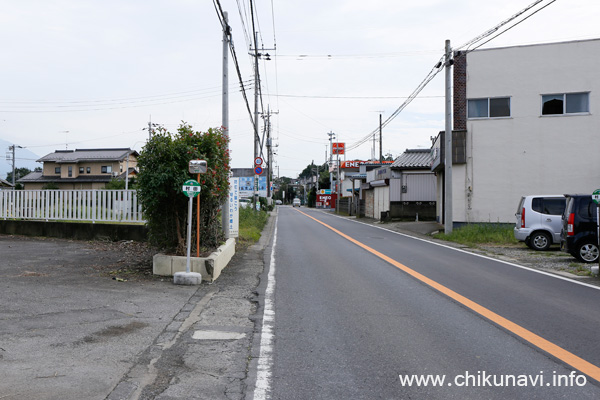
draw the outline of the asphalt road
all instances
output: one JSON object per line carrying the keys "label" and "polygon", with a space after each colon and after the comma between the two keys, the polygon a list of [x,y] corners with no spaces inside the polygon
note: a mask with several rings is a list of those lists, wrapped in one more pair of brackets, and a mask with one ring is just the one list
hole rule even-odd
{"label": "asphalt road", "polygon": [[[600,365],[600,348],[597,344],[600,321],[598,306],[600,292],[596,289],[443,246],[358,223],[314,210],[279,207],[276,242],[269,268],[274,268],[274,316],[272,352],[266,356],[268,397],[275,399],[443,399],[600,398],[596,365]],[[443,377],[445,384],[438,386],[402,382],[413,375]],[[404,272],[402,267],[423,275],[416,278]],[[356,239],[362,247],[339,234]],[[589,374],[583,385],[583,369]],[[388,257],[388,261],[383,260],[376,252]],[[316,218],[329,226],[324,226],[310,217]]]}

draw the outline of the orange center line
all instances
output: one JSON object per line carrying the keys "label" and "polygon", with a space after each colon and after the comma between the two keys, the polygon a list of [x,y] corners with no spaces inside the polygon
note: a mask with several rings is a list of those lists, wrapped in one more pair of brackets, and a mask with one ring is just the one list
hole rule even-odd
{"label": "orange center line", "polygon": [[319,220],[301,211],[297,211],[331,230],[344,238],[394,266],[459,303],[537,347],[592,378],[600,382],[600,368],[536,334],[513,322],[486,308],[439,283],[425,276],[380,252],[366,245]]}

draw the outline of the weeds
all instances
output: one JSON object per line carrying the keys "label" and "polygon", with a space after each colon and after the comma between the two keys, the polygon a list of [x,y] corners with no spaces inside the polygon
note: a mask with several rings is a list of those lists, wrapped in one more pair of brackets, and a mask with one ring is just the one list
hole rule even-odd
{"label": "weeds", "polygon": [[441,232],[434,237],[444,240],[471,246],[482,244],[509,245],[517,244],[518,242],[514,237],[512,225],[492,224],[469,224],[456,229],[449,235]]}
{"label": "weeds", "polygon": [[254,210],[250,207],[240,208],[239,213],[239,235],[238,242],[242,247],[246,247],[256,242],[260,239],[262,231],[267,222],[269,215],[266,211],[258,211]]}

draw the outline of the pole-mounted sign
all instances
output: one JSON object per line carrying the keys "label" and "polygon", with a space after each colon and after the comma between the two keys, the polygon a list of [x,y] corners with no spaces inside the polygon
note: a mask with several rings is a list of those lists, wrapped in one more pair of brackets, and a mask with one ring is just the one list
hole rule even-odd
{"label": "pole-mounted sign", "polygon": [[190,179],[185,182],[182,188],[182,190],[189,198],[193,198],[199,195],[201,190],[201,186],[200,183],[195,180]]}
{"label": "pole-mounted sign", "polygon": [[261,166],[263,163],[263,159],[260,157],[256,157],[254,161],[254,164],[257,166]]}

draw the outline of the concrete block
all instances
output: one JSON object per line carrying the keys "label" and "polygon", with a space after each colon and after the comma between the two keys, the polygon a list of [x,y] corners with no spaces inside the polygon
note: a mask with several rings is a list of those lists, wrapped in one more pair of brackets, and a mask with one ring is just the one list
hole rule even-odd
{"label": "concrete block", "polygon": [[[235,253],[235,238],[230,238],[212,254],[205,258],[190,257],[190,272],[196,273],[200,274],[203,280],[212,282],[217,279],[221,272],[229,263]],[[182,272],[186,272],[186,257],[180,256],[169,256],[161,254],[154,255],[153,269],[154,275],[172,275]]]}
{"label": "concrete block", "polygon": [[202,276],[198,273],[192,272],[186,273],[188,272],[178,272],[174,274],[174,284],[179,285],[189,285],[187,286],[196,285],[200,285],[202,281]]}
{"label": "concrete block", "polygon": [[173,276],[172,263],[172,257],[162,254],[156,254],[153,258],[153,274],[163,276]]}
{"label": "concrete block", "polygon": [[208,257],[206,264],[207,264],[206,268],[213,281],[217,279],[220,275],[221,271],[226,267],[235,253],[235,238],[229,238],[225,244],[221,246],[213,253]]}

